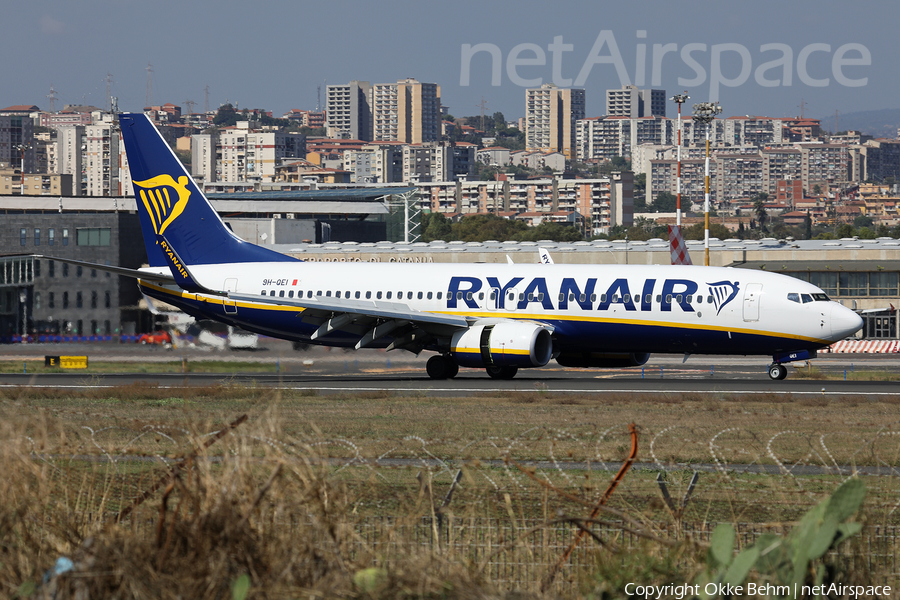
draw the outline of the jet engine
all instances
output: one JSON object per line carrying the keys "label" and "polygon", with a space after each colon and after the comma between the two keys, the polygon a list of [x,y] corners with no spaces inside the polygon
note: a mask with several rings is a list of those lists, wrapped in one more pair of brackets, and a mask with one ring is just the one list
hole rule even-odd
{"label": "jet engine", "polygon": [[451,354],[460,366],[475,367],[507,366],[512,367],[541,367],[548,363],[552,355],[553,346],[550,330],[540,324],[513,321],[481,325],[477,324],[454,334],[451,340]]}
{"label": "jet engine", "polygon": [[650,353],[624,352],[620,353],[600,352],[566,352],[557,356],[556,361],[561,365],[566,367],[587,368],[618,368],[644,365],[650,358]]}

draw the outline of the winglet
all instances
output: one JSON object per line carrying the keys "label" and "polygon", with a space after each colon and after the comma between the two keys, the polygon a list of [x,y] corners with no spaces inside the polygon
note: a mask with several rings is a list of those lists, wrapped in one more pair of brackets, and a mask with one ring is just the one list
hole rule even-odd
{"label": "winglet", "polygon": [[162,234],[157,234],[157,240],[160,248],[164,256],[174,278],[179,287],[189,292],[210,294],[225,296],[225,292],[214,291],[198,283],[196,279],[171,245]]}

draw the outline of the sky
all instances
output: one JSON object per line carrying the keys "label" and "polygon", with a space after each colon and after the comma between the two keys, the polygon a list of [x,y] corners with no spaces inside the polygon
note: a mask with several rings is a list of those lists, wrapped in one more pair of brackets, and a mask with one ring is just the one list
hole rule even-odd
{"label": "sky", "polygon": [[[425,0],[309,1],[161,0],[150,2],[131,0],[38,0],[12,3],[4,9],[0,107],[33,104],[48,110],[51,87],[57,92],[56,107],[82,103],[106,107],[107,76],[121,111],[138,111],[148,104],[148,65],[152,65],[152,104],[195,102],[195,110],[210,108],[229,102],[241,108],[262,108],[280,116],[291,108],[316,109],[319,84],[324,102],[326,83],[343,84],[355,79],[380,84],[410,77],[442,85],[442,102],[454,116],[477,115],[483,101],[487,115],[500,110],[509,121],[525,115],[525,89],[547,83],[586,89],[586,117],[605,115],[605,91],[627,85],[666,90],[667,97],[686,91],[691,98],[682,110],[690,115],[692,102],[719,100],[724,116],[753,115],[776,117],[803,115],[832,120],[835,114],[900,107],[900,37],[896,30],[900,9],[895,0],[871,0],[866,2],[786,0],[772,1],[645,0],[641,2],[500,0],[437,2]],[[676,104],[669,102],[666,115],[674,117]]]}

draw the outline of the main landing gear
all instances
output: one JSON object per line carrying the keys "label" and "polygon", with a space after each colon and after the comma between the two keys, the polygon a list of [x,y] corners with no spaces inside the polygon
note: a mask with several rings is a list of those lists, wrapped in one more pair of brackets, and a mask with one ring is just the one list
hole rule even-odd
{"label": "main landing gear", "polygon": [[783,364],[778,363],[774,363],[769,366],[768,370],[768,374],[771,380],[782,380],[786,378],[788,372],[787,367]]}
{"label": "main landing gear", "polygon": [[492,379],[508,380],[514,378],[518,371],[518,367],[510,366],[490,366],[485,368],[487,373]]}
{"label": "main landing gear", "polygon": [[431,379],[441,380],[446,379],[451,379],[457,375],[459,370],[458,364],[449,356],[437,355],[430,357],[426,364],[426,369],[427,373]]}

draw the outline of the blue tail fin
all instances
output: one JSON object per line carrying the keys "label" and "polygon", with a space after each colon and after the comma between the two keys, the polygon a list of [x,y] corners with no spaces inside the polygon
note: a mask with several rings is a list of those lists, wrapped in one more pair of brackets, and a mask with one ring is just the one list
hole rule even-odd
{"label": "blue tail fin", "polygon": [[119,118],[122,136],[125,146],[149,262],[150,266],[167,266],[168,262],[159,245],[158,239],[162,234],[186,265],[255,262],[290,261],[290,257],[241,240],[228,229],[146,115],[139,113],[121,114]]}

